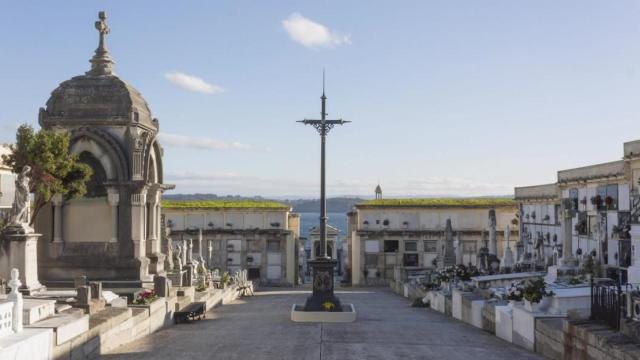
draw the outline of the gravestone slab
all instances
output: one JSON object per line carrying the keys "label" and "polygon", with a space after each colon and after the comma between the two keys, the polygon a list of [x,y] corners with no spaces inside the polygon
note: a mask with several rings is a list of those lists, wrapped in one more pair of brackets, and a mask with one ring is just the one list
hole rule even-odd
{"label": "gravestone slab", "polygon": [[46,319],[27,326],[27,328],[52,329],[54,331],[55,345],[59,345],[89,330],[89,315],[79,314],[56,314]]}
{"label": "gravestone slab", "polygon": [[74,288],[77,288],[81,286],[85,286],[88,284],[86,276],[82,275],[75,278],[74,279]]}
{"label": "gravestone slab", "polygon": [[119,297],[118,295],[111,291],[103,291],[102,293],[105,300],[107,304],[111,304],[111,302]]}
{"label": "gravestone slab", "polygon": [[29,325],[35,323],[55,314],[56,307],[55,306],[56,300],[36,299],[27,298],[23,300],[23,325]]}
{"label": "gravestone slab", "polygon": [[86,305],[90,303],[91,299],[91,287],[89,286],[84,285],[82,286],[77,287],[77,304],[80,305]]}
{"label": "gravestone slab", "polygon": [[167,277],[163,276],[155,276],[154,279],[154,289],[156,294],[160,297],[168,297],[171,285],[171,282]]}
{"label": "gravestone slab", "polygon": [[101,299],[102,297],[102,282],[90,282],[89,285],[91,288],[91,298],[94,299]]}

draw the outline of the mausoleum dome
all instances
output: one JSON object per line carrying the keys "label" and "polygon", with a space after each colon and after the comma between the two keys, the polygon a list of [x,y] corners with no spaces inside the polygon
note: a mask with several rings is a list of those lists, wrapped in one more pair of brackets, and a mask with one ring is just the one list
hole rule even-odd
{"label": "mausoleum dome", "polygon": [[92,65],[90,70],[83,75],[74,77],[60,84],[52,93],[46,104],[46,108],[40,111],[40,121],[42,126],[69,125],[118,125],[139,124],[155,129],[158,127],[157,120],[153,119],[147,103],[139,92],[129,84],[119,78],[113,71],[114,62],[105,44],[105,35],[111,31],[106,23],[106,16],[105,12],[100,12],[100,20],[95,22],[95,26],[99,33],[99,45],[90,61]]}
{"label": "mausoleum dome", "polygon": [[104,75],[87,75],[77,76],[60,84],[52,93],[44,110],[44,121],[49,125],[55,125],[56,119],[67,123],[71,121],[76,122],[80,125],[84,123],[99,123],[106,122],[115,124],[138,123],[156,128],[158,124],[152,119],[151,112],[146,101],[137,90],[114,74]]}

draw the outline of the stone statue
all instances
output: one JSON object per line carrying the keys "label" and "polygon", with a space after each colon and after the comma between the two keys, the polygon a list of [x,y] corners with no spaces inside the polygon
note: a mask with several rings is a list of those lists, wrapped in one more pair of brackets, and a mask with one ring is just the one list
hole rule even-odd
{"label": "stone statue", "polygon": [[506,245],[504,251],[504,255],[502,261],[502,266],[505,268],[511,268],[514,264],[513,253],[510,247],[510,229],[509,224],[505,226],[504,234],[504,238],[506,241]]}
{"label": "stone statue", "polygon": [[181,245],[179,243],[176,247],[176,251],[173,252],[174,261],[173,262],[173,270],[176,270],[181,271],[183,266],[182,258],[182,254],[183,250]]}
{"label": "stone statue", "polygon": [[18,176],[15,182],[15,195],[13,204],[9,219],[8,226],[10,228],[17,228],[21,230],[21,232],[33,232],[33,229],[29,225],[30,192],[29,186],[30,180],[29,175],[31,170],[30,166],[24,166],[23,169]]}
{"label": "stone statue", "polygon": [[489,240],[488,249],[490,254],[497,256],[497,239],[496,230],[497,224],[496,213],[495,209],[490,209],[488,214],[489,222],[488,220],[489,234]]}
{"label": "stone statue", "polygon": [[194,259],[193,256],[193,239],[189,239],[187,246],[186,252],[187,256],[187,263],[193,263]]}
{"label": "stone statue", "polygon": [[538,235],[536,239],[535,247],[536,253],[536,258],[539,262],[543,260],[544,258],[544,238],[541,233],[538,233]]}

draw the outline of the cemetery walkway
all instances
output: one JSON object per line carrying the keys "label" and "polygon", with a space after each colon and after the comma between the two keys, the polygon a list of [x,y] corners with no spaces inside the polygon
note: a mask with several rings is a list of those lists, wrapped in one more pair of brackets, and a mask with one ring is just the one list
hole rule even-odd
{"label": "cemetery walkway", "polygon": [[430,309],[410,308],[408,300],[396,295],[386,288],[355,288],[337,292],[343,303],[353,303],[358,311],[358,318],[355,323],[341,324],[316,324],[296,323],[290,322],[290,310],[293,303],[303,303],[310,292],[296,289],[268,289],[257,291],[254,297],[243,298],[209,312],[205,320],[170,327],[117,349],[101,358],[106,359],[239,359],[417,359],[539,359],[537,355],[519,348],[481,330],[447,317]]}

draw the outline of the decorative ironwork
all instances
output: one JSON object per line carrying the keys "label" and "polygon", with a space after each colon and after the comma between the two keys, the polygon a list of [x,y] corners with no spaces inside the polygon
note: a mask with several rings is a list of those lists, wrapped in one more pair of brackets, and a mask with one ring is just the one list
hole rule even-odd
{"label": "decorative ironwork", "polygon": [[620,328],[620,321],[625,309],[625,295],[621,288],[620,281],[614,284],[610,282],[607,284],[594,284],[593,279],[591,279],[591,312],[590,316],[591,320],[599,321],[618,331]]}
{"label": "decorative ironwork", "polygon": [[339,299],[334,294],[333,273],[337,261],[331,259],[327,254],[327,242],[326,238],[327,226],[326,201],[325,151],[326,143],[326,137],[330,130],[336,125],[342,125],[349,122],[341,119],[333,120],[326,119],[326,98],[324,88],[324,71],[323,74],[323,92],[321,98],[321,119],[307,119],[299,121],[301,124],[313,126],[319,134],[321,138],[320,195],[320,253],[316,260],[308,262],[313,269],[313,293],[307,300],[305,304],[305,311],[321,311],[324,304],[328,302],[334,305],[334,311],[341,311],[341,307]]}

